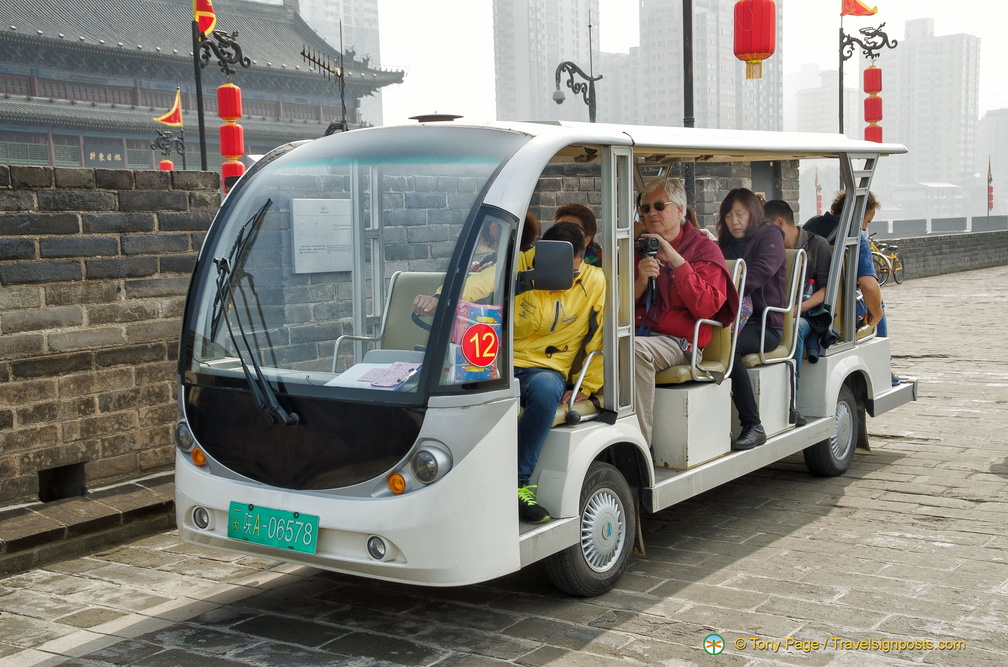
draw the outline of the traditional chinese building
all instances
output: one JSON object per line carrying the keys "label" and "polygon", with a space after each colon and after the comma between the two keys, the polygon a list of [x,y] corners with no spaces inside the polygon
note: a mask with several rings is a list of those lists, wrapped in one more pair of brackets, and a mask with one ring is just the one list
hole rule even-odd
{"label": "traditional chinese building", "polygon": [[[177,85],[181,90],[187,168],[200,168],[196,90],[192,49],[192,0],[31,0],[0,0],[0,164],[140,168],[152,168],[162,157],[150,149],[158,128],[168,129],[153,120],[172,107]],[[242,89],[246,153],[259,155],[287,141],[319,137],[345,114],[351,128],[371,124],[359,112],[360,100],[385,86],[403,82],[404,72],[372,68],[370,62],[350,50],[344,54],[345,88],[342,104],[337,81],[309,69],[301,54],[303,48],[331,59],[339,55],[299,17],[297,0],[285,0],[279,5],[235,0],[214,0],[218,31],[235,33],[243,55],[251,60],[250,68],[237,67],[232,81]],[[213,56],[202,70],[208,165],[212,171],[220,164],[216,88],[227,80]],[[181,157],[173,154],[176,168],[182,168]]]}

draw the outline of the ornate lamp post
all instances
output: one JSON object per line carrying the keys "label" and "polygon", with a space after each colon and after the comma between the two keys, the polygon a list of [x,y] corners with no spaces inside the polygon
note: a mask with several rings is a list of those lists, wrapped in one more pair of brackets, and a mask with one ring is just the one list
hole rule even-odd
{"label": "ornate lamp post", "polygon": [[[556,83],[556,89],[552,97],[557,104],[562,104],[565,99],[565,95],[560,86],[561,77],[564,72],[569,75],[566,85],[576,95],[581,95],[589,110],[589,120],[594,123],[596,119],[596,105],[595,82],[602,79],[603,75],[593,76],[586,73],[572,61],[564,61],[557,67],[555,75]],[[585,79],[587,83],[574,80],[575,74]]]}
{"label": "ornate lamp post", "polygon": [[[572,61],[565,61],[559,64],[555,73],[555,83],[556,89],[551,98],[559,105],[565,101],[565,95],[561,88],[561,76],[565,73],[569,75],[566,85],[576,95],[581,95],[589,110],[589,119],[593,124],[596,119],[596,107],[595,82],[602,79],[603,75],[593,76],[592,41],[592,27],[589,16],[589,73],[586,73]],[[575,75],[582,77],[587,83],[575,81]]]}
{"label": "ornate lamp post", "polygon": [[[219,134],[221,155],[226,159],[221,168],[224,192],[228,191],[235,180],[243,174],[246,167],[237,160],[244,155],[244,135],[243,128],[235,122],[242,117],[241,89],[232,83],[231,78],[235,71],[234,65],[249,68],[252,61],[244,55],[241,47],[237,41],[238,32],[227,33],[223,31],[213,30],[211,39],[205,38],[201,39],[198,46],[199,55],[197,72],[208,65],[211,59],[211,53],[217,60],[217,64],[227,78],[226,83],[218,87],[218,114],[225,123],[221,126]],[[199,97],[200,126],[201,134],[201,156],[204,171],[206,168],[206,153],[205,132],[202,105],[202,83],[197,77],[197,90]]]}
{"label": "ornate lamp post", "polygon": [[162,153],[163,157],[160,167],[163,170],[169,170],[173,167],[170,158],[172,150],[182,157],[182,167],[184,171],[187,167],[186,162],[186,150],[184,136],[184,129],[180,129],[180,136],[176,137],[170,129],[168,130],[157,129],[158,136],[151,144],[151,149]]}
{"label": "ornate lamp post", "polygon": [[843,63],[854,55],[855,45],[861,49],[862,53],[872,61],[873,67],[875,61],[879,56],[882,48],[895,48],[898,43],[895,39],[890,41],[887,35],[882,29],[886,23],[882,23],[878,28],[866,27],[858,30],[863,39],[861,39],[848,35],[840,27],[839,78],[839,133],[844,134],[844,88]]}
{"label": "ornate lamp post", "polygon": [[[207,166],[205,126],[201,70],[208,65],[212,54],[217,58],[220,69],[228,78],[228,83],[235,70],[231,65],[239,65],[244,68],[250,67],[252,61],[243,54],[241,46],[236,41],[239,33],[236,31],[229,34],[223,31],[214,30],[207,36],[198,22],[194,17],[192,28],[194,73],[197,101],[201,162],[201,169],[206,172]],[[216,22],[215,17],[207,29],[212,29]]]}

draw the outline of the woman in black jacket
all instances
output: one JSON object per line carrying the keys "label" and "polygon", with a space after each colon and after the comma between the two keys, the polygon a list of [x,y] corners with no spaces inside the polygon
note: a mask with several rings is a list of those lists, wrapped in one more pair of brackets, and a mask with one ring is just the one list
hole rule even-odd
{"label": "woman in black jacket", "polygon": [[[716,230],[719,244],[726,259],[744,259],[746,263],[746,280],[742,297],[751,297],[752,313],[748,321],[739,332],[731,375],[733,402],[737,410],[741,426],[740,436],[732,441],[731,448],[736,451],[749,449],[763,444],[766,439],[750,380],[742,359],[745,355],[759,351],[763,311],[767,306],[781,307],[785,304],[786,260],[783,232],[780,228],[765,221],[761,202],[751,190],[739,188],[730,191],[721,204]],[[782,334],[783,318],[782,313],[772,312],[767,314],[768,325],[763,350],[768,351],[778,346]]]}

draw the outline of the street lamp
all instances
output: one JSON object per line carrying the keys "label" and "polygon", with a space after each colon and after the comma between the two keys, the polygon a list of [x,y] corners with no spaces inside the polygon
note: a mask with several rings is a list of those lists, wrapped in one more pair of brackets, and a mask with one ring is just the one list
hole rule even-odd
{"label": "street lamp", "polygon": [[199,139],[202,171],[207,171],[206,140],[201,70],[208,65],[211,59],[211,51],[218,60],[217,64],[229,80],[235,70],[230,66],[239,65],[244,68],[250,67],[252,61],[243,54],[241,46],[237,42],[238,31],[228,33],[212,29],[211,35],[205,35],[200,28],[198,22],[194,17],[192,28],[193,54],[199,128]]}
{"label": "street lamp", "polygon": [[[602,75],[593,76],[592,41],[592,26],[589,14],[588,30],[589,34],[588,44],[589,48],[589,66],[590,73],[586,73],[572,61],[565,61],[559,64],[555,73],[555,83],[556,89],[551,98],[559,105],[565,101],[565,95],[560,84],[562,74],[567,72],[568,78],[566,85],[576,95],[581,95],[589,110],[589,116],[590,122],[594,123],[596,119],[596,108],[595,81],[603,79]],[[588,83],[575,82],[575,74],[583,78]]]}
{"label": "street lamp", "polygon": [[879,51],[883,48],[895,48],[898,43],[895,39],[890,41],[887,34],[881,30],[886,24],[882,23],[878,28],[866,27],[859,30],[864,39],[860,39],[847,35],[840,27],[839,78],[839,133],[844,134],[844,86],[843,63],[854,55],[855,45],[859,46],[863,54],[874,62],[879,56]]}
{"label": "street lamp", "polygon": [[151,144],[151,149],[162,153],[164,159],[170,166],[170,157],[173,150],[179,154],[182,158],[182,168],[186,171],[186,150],[184,133],[184,129],[180,129],[180,134],[177,138],[171,130],[167,130],[157,129],[158,136]]}
{"label": "street lamp", "polygon": [[[564,61],[556,68],[555,77],[556,89],[553,94],[552,98],[558,105],[563,103],[565,99],[565,94],[561,88],[561,76],[565,73],[569,74],[566,85],[576,95],[581,95],[589,110],[589,119],[593,124],[596,120],[596,105],[595,82],[602,79],[603,75],[593,76],[586,73],[572,61]],[[585,79],[587,83],[574,80],[575,74]]]}

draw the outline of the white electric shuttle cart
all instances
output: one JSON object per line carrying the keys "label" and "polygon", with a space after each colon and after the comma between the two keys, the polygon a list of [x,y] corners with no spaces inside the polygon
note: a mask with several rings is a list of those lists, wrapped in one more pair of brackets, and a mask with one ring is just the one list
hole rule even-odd
{"label": "white electric shuttle cart", "polygon": [[[640,539],[639,519],[800,451],[816,475],[840,475],[849,467],[856,447],[867,447],[865,414],[875,416],[916,398],[916,380],[890,386],[890,342],[856,326],[854,302],[859,223],[877,160],[905,148],[820,135],[564,123],[495,123],[476,125],[448,122],[358,130],[278,148],[259,161],[228,194],[201,248],[187,300],[179,358],[181,419],[177,425],[176,508],[179,533],[188,542],[368,577],[431,586],[463,585],[499,577],[543,558],[558,588],[576,595],[597,595],[616,584]],[[679,172],[684,164],[730,162],[724,173],[739,174],[753,164],[796,172],[798,159],[837,159],[848,196],[835,246],[827,299],[839,338],[815,364],[803,363],[798,396],[793,395],[794,304],[803,283],[804,252],[788,252],[789,303],[781,347],[745,360],[769,437],[765,446],[733,453],[728,443],[738,427],[730,401],[731,327],[717,327],[711,344],[686,365],[658,375],[653,451],[642,438],[634,412],[633,272],[635,200],[644,179]],[[512,307],[520,290],[566,288],[572,281],[569,243],[539,241],[535,269],[514,275],[523,221],[530,206],[547,211],[569,201],[592,204],[601,214],[598,234],[607,286],[603,355],[605,384],[596,402],[561,406],[532,481],[553,520],[538,526],[519,522],[516,492],[516,427],[520,409],[512,364]],[[478,269],[493,271],[493,293],[480,304],[461,300],[462,288]],[[414,296],[438,293],[440,302],[432,318],[413,317]],[[788,421],[793,402],[809,422],[798,429]],[[729,264],[740,288],[746,276],[743,262]]]}

